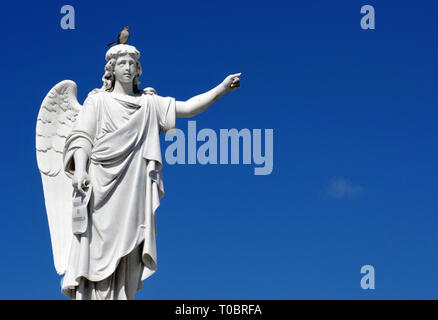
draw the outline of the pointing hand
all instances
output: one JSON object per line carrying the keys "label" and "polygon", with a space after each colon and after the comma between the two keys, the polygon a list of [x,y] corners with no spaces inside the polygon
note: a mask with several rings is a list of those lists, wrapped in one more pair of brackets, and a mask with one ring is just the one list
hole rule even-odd
{"label": "pointing hand", "polygon": [[241,73],[236,73],[238,74],[233,74],[226,77],[222,83],[225,88],[226,92],[231,92],[240,87],[240,81]]}

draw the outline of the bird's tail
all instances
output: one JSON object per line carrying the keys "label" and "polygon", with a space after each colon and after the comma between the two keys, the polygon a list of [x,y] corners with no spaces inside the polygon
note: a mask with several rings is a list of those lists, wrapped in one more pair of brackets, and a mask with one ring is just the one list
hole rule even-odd
{"label": "bird's tail", "polygon": [[116,44],[118,41],[114,41],[114,42],[108,44],[107,46],[110,47]]}

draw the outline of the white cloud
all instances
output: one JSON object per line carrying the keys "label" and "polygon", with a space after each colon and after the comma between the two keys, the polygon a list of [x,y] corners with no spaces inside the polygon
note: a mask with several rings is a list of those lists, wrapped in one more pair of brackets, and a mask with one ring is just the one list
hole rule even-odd
{"label": "white cloud", "polygon": [[359,195],[363,192],[363,188],[359,185],[355,185],[347,179],[343,177],[334,177],[326,189],[326,194],[331,197],[340,199],[341,198],[351,197],[355,197]]}

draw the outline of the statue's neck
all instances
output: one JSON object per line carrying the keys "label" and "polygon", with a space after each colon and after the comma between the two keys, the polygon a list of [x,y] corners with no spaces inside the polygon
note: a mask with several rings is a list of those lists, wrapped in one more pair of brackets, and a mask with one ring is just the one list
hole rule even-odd
{"label": "statue's neck", "polygon": [[134,95],[133,87],[132,83],[124,83],[117,81],[115,81],[113,92],[126,95]]}

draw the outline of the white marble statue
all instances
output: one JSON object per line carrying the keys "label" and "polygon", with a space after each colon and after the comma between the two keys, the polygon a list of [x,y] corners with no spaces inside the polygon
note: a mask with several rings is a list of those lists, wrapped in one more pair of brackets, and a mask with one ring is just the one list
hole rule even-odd
{"label": "white marble statue", "polygon": [[176,117],[191,117],[205,110],[226,93],[233,91],[240,86],[240,74],[229,75],[221,84],[209,91],[182,102],[170,97],[159,96],[153,88],[139,89],[139,78],[142,72],[139,60],[140,54],[134,46],[119,44],[108,49],[102,88],[93,90],[88,96],[82,106],[76,101],[77,87],[73,81],[65,80],[54,86],[44,99],[39,112],[36,129],[36,145],[38,166],[41,173],[52,244],[55,267],[59,274],[64,274],[61,287],[63,294],[73,299],[133,299],[142,286],[143,281],[157,270],[156,233],[156,211],[164,194],[159,134],[174,129]]}

